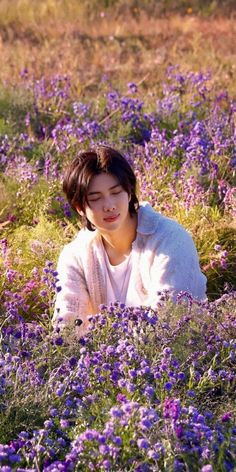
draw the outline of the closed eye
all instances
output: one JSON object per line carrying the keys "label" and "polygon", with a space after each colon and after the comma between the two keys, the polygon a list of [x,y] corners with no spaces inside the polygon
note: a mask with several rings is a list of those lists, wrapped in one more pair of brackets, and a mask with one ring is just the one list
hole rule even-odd
{"label": "closed eye", "polygon": [[[95,198],[89,198],[89,200],[87,201],[92,202],[98,201],[101,197],[99,196]],[[123,191],[121,190],[117,190],[119,191],[115,191],[110,194],[112,195],[117,195],[121,193]]]}
{"label": "closed eye", "polygon": [[99,200],[101,198],[99,197],[96,198],[87,200],[90,202],[94,202]]}

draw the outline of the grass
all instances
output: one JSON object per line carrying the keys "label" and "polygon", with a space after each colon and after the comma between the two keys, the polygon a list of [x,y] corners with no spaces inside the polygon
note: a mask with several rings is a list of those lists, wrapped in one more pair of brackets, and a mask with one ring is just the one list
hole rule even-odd
{"label": "grass", "polygon": [[[0,308],[1,326],[0,345],[5,378],[0,379],[1,407],[0,442],[6,443],[13,440],[21,458],[13,458],[11,449],[2,463],[14,470],[19,466],[41,470],[57,459],[66,461],[66,454],[86,428],[96,428],[101,433],[110,416],[111,406],[122,407],[117,394],[140,402],[140,411],[151,406],[157,410],[160,421],[150,434],[151,442],[158,440],[167,448],[158,465],[129,442],[142,435],[137,412],[125,428],[117,422],[115,433],[123,438],[124,446],[120,453],[121,470],[125,470],[128,460],[150,462],[151,470],[174,470],[174,461],[180,458],[186,469],[196,471],[210,461],[216,472],[225,470],[225,457],[235,466],[234,443],[231,422],[222,420],[222,415],[229,413],[235,421],[235,341],[235,300],[233,294],[220,296],[235,285],[236,228],[231,205],[225,205],[217,185],[234,186],[235,172],[231,166],[232,148],[226,146],[225,155],[209,151],[209,156],[218,166],[217,178],[209,174],[201,175],[198,162],[180,178],[174,176],[180,170],[187,154],[181,143],[169,156],[162,148],[161,133],[147,143],[148,149],[131,141],[138,138],[143,128],[135,128],[131,119],[125,122],[122,100],[128,98],[144,102],[143,109],[137,116],[145,123],[144,113],[154,113],[165,97],[167,66],[178,65],[185,82],[180,88],[176,113],[160,112],[153,131],[166,131],[170,141],[175,131],[181,135],[180,120],[184,122],[186,137],[193,131],[187,120],[193,111],[197,120],[208,125],[207,138],[214,133],[212,106],[218,93],[227,88],[231,100],[223,97],[218,103],[221,112],[229,116],[231,104],[235,97],[235,22],[232,2],[194,1],[132,1],[125,5],[122,0],[86,1],[67,0],[53,1],[20,0],[16,2],[1,0],[0,5],[0,51],[3,65],[0,71],[0,141],[1,145],[0,212],[1,273],[0,290],[3,302]],[[121,147],[135,159],[140,199],[149,199],[158,211],[179,221],[192,235],[197,247],[203,272],[207,275],[209,301],[216,300],[203,307],[180,304],[174,307],[168,302],[159,306],[155,329],[147,318],[146,308],[138,313],[116,307],[114,312],[105,309],[95,318],[91,335],[80,344],[70,331],[63,341],[58,331],[52,332],[51,320],[55,293],[55,264],[61,248],[77,234],[80,224],[75,213],[68,216],[61,190],[61,170],[78,151],[89,144],[90,138],[80,140],[74,133],[96,120],[101,126],[100,134],[94,138]],[[171,419],[162,415],[167,401],[175,397],[187,408],[180,419],[187,432],[195,421],[198,435],[200,418],[193,420],[191,407],[197,407],[203,416],[210,410],[214,413],[210,421],[213,431],[218,422],[226,431],[222,451],[215,455],[214,443],[205,441],[203,428],[201,442],[212,450],[210,458],[194,457],[192,445],[186,456],[185,439],[176,437]],[[197,107],[190,101],[199,101],[199,91],[192,90],[185,73],[189,71],[212,72],[206,103]],[[102,456],[97,460],[98,444],[87,442],[75,467],[89,468],[94,460],[95,470],[105,470],[101,465]],[[60,100],[57,87],[49,81],[57,75],[70,77],[72,85],[65,100]],[[141,360],[149,360],[155,373],[157,368],[162,374],[161,380],[141,372]],[[73,125],[69,131],[62,127],[61,141],[51,134],[56,124],[65,123],[69,116]],[[169,362],[163,353],[168,346],[179,363],[170,365],[166,374],[162,361]],[[178,380],[170,392],[164,386],[179,370],[186,375],[184,382]],[[220,139],[232,141],[233,128],[223,124],[218,114],[217,118],[223,129]],[[117,364],[124,361],[122,375],[127,382],[127,386],[116,384]],[[89,106],[87,116],[73,111],[75,101]],[[154,387],[159,403],[144,395],[144,386]],[[130,387],[132,367],[140,370],[133,394]],[[108,91],[120,93],[114,110],[107,97]],[[133,95],[128,92],[127,82],[139,83],[138,93]],[[17,434],[24,429],[31,440],[18,441]],[[127,342],[139,353],[137,360],[130,355]],[[45,94],[40,92],[43,76],[47,82]],[[222,265],[223,251],[227,251],[227,268]],[[193,203],[188,204],[188,196],[194,195],[198,193]],[[105,379],[99,378],[98,365]],[[69,417],[70,427],[63,429]],[[188,397],[192,388],[196,396]],[[232,435],[232,444],[226,443]],[[123,339],[122,353],[119,344]],[[106,370],[109,361],[111,370]]]}

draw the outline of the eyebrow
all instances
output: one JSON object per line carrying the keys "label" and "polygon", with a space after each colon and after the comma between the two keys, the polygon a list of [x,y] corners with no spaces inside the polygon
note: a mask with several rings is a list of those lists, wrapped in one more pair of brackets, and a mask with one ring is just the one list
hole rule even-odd
{"label": "eyebrow", "polygon": [[[103,192],[97,191],[93,191],[95,192],[90,192],[86,195],[89,196],[97,194],[101,194]],[[108,189],[108,190],[112,190],[116,188],[116,187],[120,187],[121,185],[122,184],[117,184],[113,186]]]}

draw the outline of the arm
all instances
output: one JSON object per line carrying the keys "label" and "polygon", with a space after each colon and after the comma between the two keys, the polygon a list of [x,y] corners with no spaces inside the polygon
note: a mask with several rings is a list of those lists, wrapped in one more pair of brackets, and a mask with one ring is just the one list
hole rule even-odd
{"label": "arm", "polygon": [[57,266],[58,278],[59,278],[58,287],[62,287],[58,293],[56,299],[53,320],[55,326],[59,321],[60,327],[64,327],[68,325],[73,325],[77,317],[83,321],[83,331],[87,324],[87,317],[92,311],[90,299],[85,280],[81,263],[78,255],[73,250],[73,246],[69,245],[65,246],[60,255]]}
{"label": "arm", "polygon": [[157,291],[168,290],[170,293],[171,297],[175,302],[178,292],[185,291],[191,294],[194,299],[201,300],[206,300],[206,277],[201,271],[199,264],[199,260],[196,248],[192,238],[188,232],[179,226],[179,230],[171,233],[157,253],[154,258],[153,265],[151,269],[152,295],[150,300],[152,305],[158,301]]}

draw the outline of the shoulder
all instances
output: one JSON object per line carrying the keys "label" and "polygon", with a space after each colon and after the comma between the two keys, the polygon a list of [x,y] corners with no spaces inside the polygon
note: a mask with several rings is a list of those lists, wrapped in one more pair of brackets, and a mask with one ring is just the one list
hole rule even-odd
{"label": "shoulder", "polygon": [[161,214],[152,208],[151,205],[145,202],[140,205],[139,214],[139,218],[138,231],[146,237],[153,245],[157,245],[162,247],[162,249],[167,249],[174,252],[179,248],[186,246],[186,250],[191,250],[195,251],[195,246],[191,235],[183,226],[173,219],[172,219]]}
{"label": "shoulder", "polygon": [[147,202],[142,202],[138,211],[138,226],[137,231],[142,234],[151,234],[155,235],[165,233],[178,233],[184,235],[191,235],[185,230],[183,226],[173,219],[170,218],[163,215],[157,211]]}
{"label": "shoulder", "polygon": [[98,236],[96,231],[90,231],[87,229],[81,229],[78,233],[76,237],[74,239],[64,246],[60,254],[60,259],[70,258],[72,257],[74,258],[82,256],[88,249],[91,245],[96,244]]}
{"label": "shoulder", "polygon": [[158,229],[159,235],[168,239],[169,240],[173,241],[174,245],[177,245],[183,243],[192,243],[193,241],[191,234],[179,223],[176,220],[160,215],[160,219]]}

